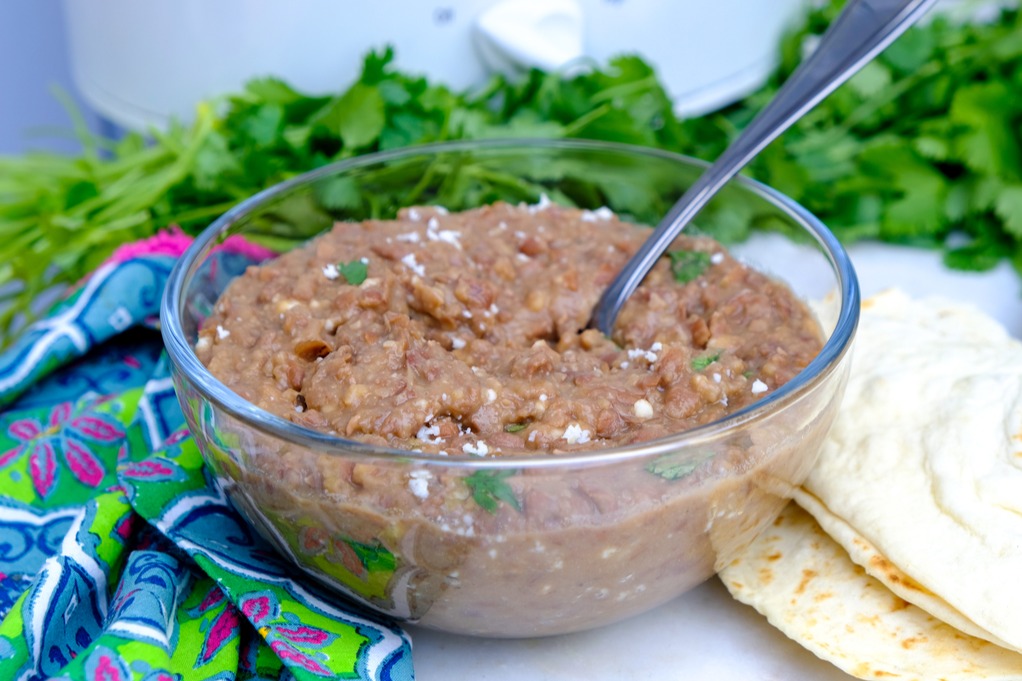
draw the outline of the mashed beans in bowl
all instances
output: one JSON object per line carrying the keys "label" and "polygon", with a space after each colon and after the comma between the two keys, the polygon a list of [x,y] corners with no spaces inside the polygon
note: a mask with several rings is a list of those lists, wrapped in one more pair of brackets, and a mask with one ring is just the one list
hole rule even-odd
{"label": "mashed beans in bowl", "polygon": [[[844,371],[833,363],[800,390],[785,389],[827,354],[828,332],[790,287],[740,262],[709,236],[681,236],[625,307],[611,339],[584,326],[602,290],[649,232],[604,208],[574,209],[544,199],[530,204],[497,202],[457,212],[426,205],[405,206],[394,219],[339,222],[324,234],[232,279],[197,325],[191,348],[199,365],[238,398],[289,425],[270,428],[230,412],[192,410],[193,430],[222,488],[259,531],[307,572],[375,610],[446,631],[489,636],[534,636],[586,629],[646,610],[696,585],[756,536],[807,473],[837,406]],[[178,384],[183,399],[209,399],[179,371]],[[308,442],[284,435],[293,426]],[[777,406],[758,410],[760,400]]]}

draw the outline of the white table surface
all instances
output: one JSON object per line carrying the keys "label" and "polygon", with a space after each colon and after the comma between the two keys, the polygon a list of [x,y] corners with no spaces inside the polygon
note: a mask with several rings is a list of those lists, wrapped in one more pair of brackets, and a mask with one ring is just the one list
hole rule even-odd
{"label": "white table surface", "polygon": [[[671,679],[718,681],[846,681],[853,678],[815,657],[766,623],[754,610],[734,601],[716,578],[673,601],[633,619],[593,631],[542,639],[500,640],[453,636],[409,626],[413,641],[416,676],[419,681],[447,681],[464,679],[474,681],[633,681]],[[850,249],[864,297],[895,286],[917,297],[932,295],[972,302],[1006,326],[1017,338],[1022,336],[1022,281],[1006,262],[990,273],[957,273],[943,268],[939,253],[877,244],[859,244]]]}

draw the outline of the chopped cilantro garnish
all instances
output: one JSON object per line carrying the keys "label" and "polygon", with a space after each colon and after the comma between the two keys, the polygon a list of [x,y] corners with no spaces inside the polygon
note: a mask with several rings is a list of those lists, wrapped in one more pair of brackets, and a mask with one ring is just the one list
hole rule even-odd
{"label": "chopped cilantro garnish", "polygon": [[515,474],[516,470],[504,470],[486,471],[480,470],[464,478],[464,482],[472,492],[473,500],[482,508],[491,514],[495,514],[501,501],[505,502],[517,511],[521,511],[520,503],[505,479]]}
{"label": "chopped cilantro garnish", "polygon": [[691,361],[691,366],[694,371],[701,371],[720,359],[721,353],[717,351],[717,353],[696,358]]}
{"label": "chopped cilantro garnish", "polygon": [[367,276],[367,262],[363,260],[354,260],[348,263],[338,263],[337,268],[339,273],[349,284],[357,286],[364,282]]}
{"label": "chopped cilantro garnish", "polygon": [[650,462],[646,467],[647,471],[666,480],[676,480],[687,476],[699,468],[704,462],[713,457],[713,452],[707,451],[699,453],[682,455],[676,454],[664,455]]}
{"label": "chopped cilantro garnish", "polygon": [[670,267],[676,281],[683,284],[687,284],[702,275],[711,262],[710,254],[698,251],[688,251],[682,250],[667,252],[671,262]]}
{"label": "chopped cilantro garnish", "polygon": [[528,424],[524,423],[511,423],[504,427],[505,432],[512,433],[520,432],[526,428]]}

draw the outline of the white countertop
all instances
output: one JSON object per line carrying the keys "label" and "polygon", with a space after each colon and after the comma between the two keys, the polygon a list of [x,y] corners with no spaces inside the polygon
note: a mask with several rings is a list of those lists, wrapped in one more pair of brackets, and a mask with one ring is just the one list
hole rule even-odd
{"label": "white countertop", "polygon": [[[808,679],[815,681],[846,681],[852,678],[814,656],[768,625],[754,610],[734,601],[716,578],[677,599],[633,619],[593,631],[543,639],[501,640],[461,637],[410,627],[417,681],[445,681],[467,679],[474,681],[636,681],[660,679],[686,679],[714,681],[785,681]],[[850,247],[864,297],[896,286],[917,297],[935,295],[973,303],[1001,322],[1017,337],[1022,336],[1022,280],[1007,263],[988,273],[952,272],[943,267],[939,253],[869,243]]]}

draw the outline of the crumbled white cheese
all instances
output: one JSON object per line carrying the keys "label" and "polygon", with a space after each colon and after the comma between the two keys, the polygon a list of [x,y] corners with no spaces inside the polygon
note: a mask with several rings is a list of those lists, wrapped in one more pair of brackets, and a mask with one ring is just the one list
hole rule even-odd
{"label": "crumbled white cheese", "polygon": [[425,271],[424,266],[417,262],[414,253],[409,253],[401,259],[402,263],[404,264],[416,274],[421,277],[425,276]]}
{"label": "crumbled white cheese", "polygon": [[298,413],[302,413],[306,410],[300,404],[296,404],[294,407],[295,412]]}
{"label": "crumbled white cheese", "polygon": [[419,211],[415,208],[411,208],[408,213],[409,219],[413,221],[417,222],[421,219],[421,215]]}
{"label": "crumbled white cheese", "polygon": [[419,232],[410,232],[398,235],[395,237],[398,241],[412,243],[418,243],[421,238]]}
{"label": "crumbled white cheese", "polygon": [[651,403],[645,399],[638,399],[633,406],[633,410],[636,417],[645,420],[653,417],[654,412]]}
{"label": "crumbled white cheese", "polygon": [[630,362],[626,361],[622,361],[619,365],[621,369],[628,369],[630,365]]}
{"label": "crumbled white cheese", "polygon": [[427,238],[431,241],[439,241],[447,243],[455,247],[460,250],[462,248],[459,240],[461,233],[454,230],[436,230],[432,223],[436,219],[432,217],[430,227],[426,230]]}
{"label": "crumbled white cheese", "polygon": [[444,442],[443,438],[439,437],[440,433],[440,429],[438,425],[422,425],[416,434],[417,439],[427,444],[438,444]]}
{"label": "crumbled white cheese", "polygon": [[434,208],[435,212],[441,215],[446,215],[449,213],[448,209],[443,206],[437,205],[438,206],[434,206]]}
{"label": "crumbled white cheese", "polygon": [[547,401],[548,398],[546,394],[544,393],[539,395],[539,400],[540,402],[544,402]]}
{"label": "crumbled white cheese", "polygon": [[487,403],[493,403],[497,398],[497,394],[495,390],[489,387],[486,392]]}
{"label": "crumbled white cheese", "polygon": [[496,304],[491,303],[491,304],[488,309],[489,314],[495,314],[499,313],[499,309],[496,305]]}
{"label": "crumbled white cheese", "polygon": [[534,214],[537,212],[545,210],[553,203],[545,193],[540,195],[539,199],[537,203],[529,206],[529,213]]}
{"label": "crumbled white cheese", "polygon": [[458,337],[452,337],[452,348],[456,350],[464,348],[467,342],[463,339]]}
{"label": "crumbled white cheese", "polygon": [[724,254],[721,252],[715,252],[710,258],[710,262],[715,265],[721,264],[725,258]]}
{"label": "crumbled white cheese", "polygon": [[767,385],[762,380],[756,379],[753,383],[750,391],[754,394],[759,394],[765,392],[769,389]]}
{"label": "crumbled white cheese", "polygon": [[475,443],[465,443],[462,448],[465,453],[477,456],[486,456],[489,452],[489,448],[485,442],[480,440]]}
{"label": "crumbled white cheese", "polygon": [[584,444],[590,441],[590,431],[583,429],[577,424],[570,424],[565,430],[562,436],[562,438],[570,444]]}
{"label": "crumbled white cheese", "polygon": [[217,337],[222,340],[228,338],[230,335],[230,330],[224,329],[221,325],[217,325],[216,329]]}
{"label": "crumbled white cheese", "polygon": [[431,230],[435,230],[439,228],[439,222],[435,216],[434,217],[430,217],[427,223],[427,227]]}
{"label": "crumbled white cheese", "polygon": [[595,222],[599,220],[609,220],[614,216],[613,211],[605,206],[592,211],[588,210],[583,211],[581,219],[586,222]]}
{"label": "crumbled white cheese", "polygon": [[527,439],[528,442],[533,442],[537,439],[538,432],[534,430],[529,433],[529,435]]}
{"label": "crumbled white cheese", "polygon": [[421,499],[425,499],[429,497],[428,485],[428,481],[432,476],[430,472],[426,470],[414,470],[409,475],[408,486],[411,492],[417,497]]}
{"label": "crumbled white cheese", "polygon": [[628,349],[628,355],[629,359],[633,359],[644,358],[647,362],[651,364],[656,362],[658,358],[656,351],[662,348],[661,343],[654,343],[650,350],[636,349]]}
{"label": "crumbled white cheese", "polygon": [[210,340],[208,336],[203,336],[198,339],[196,346],[196,350],[204,350],[210,347]]}
{"label": "crumbled white cheese", "polygon": [[727,407],[728,405],[728,399],[726,393],[719,402],[723,405],[721,406]]}
{"label": "crumbled white cheese", "polygon": [[339,270],[335,264],[331,263],[326,265],[322,269],[323,274],[328,280],[333,280],[337,279],[340,275]]}
{"label": "crumbled white cheese", "polygon": [[722,379],[721,374],[716,372],[712,374],[712,378],[715,383],[720,383]]}

